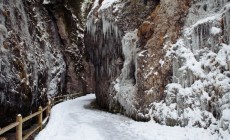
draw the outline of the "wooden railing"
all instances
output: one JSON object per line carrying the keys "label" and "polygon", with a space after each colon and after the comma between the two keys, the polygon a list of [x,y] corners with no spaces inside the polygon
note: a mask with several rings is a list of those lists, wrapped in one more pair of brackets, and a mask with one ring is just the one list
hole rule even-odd
{"label": "wooden railing", "polygon": [[51,99],[52,104],[55,105],[58,103],[62,102],[66,100],[73,99],[82,95],[82,94],[77,93],[75,94],[71,94],[59,96],[57,96]]}
{"label": "wooden railing", "polygon": [[[43,120],[48,120],[48,116],[49,118],[51,108],[58,103],[62,102],[69,99],[73,99],[81,95],[83,95],[78,93],[76,94],[71,94],[59,96],[55,97],[50,100],[45,108],[39,107],[38,111],[24,118],[22,118],[21,114],[18,114],[16,117],[16,122],[13,123],[3,128],[0,128],[0,136],[10,130],[14,128],[16,128],[16,136],[15,134],[16,140],[25,140],[29,138],[32,134],[38,130],[42,130],[43,118],[43,112],[47,111],[46,112],[46,118]],[[35,117],[38,117],[36,126],[26,134],[24,136],[22,135],[23,129],[22,130],[23,123],[24,123],[29,120]]]}

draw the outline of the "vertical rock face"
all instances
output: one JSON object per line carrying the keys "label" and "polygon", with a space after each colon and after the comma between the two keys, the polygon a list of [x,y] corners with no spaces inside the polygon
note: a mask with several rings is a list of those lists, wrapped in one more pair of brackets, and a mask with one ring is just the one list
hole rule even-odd
{"label": "vertical rock face", "polygon": [[149,1],[146,7],[141,1],[105,0],[101,1],[95,0],[87,19],[86,48],[90,55],[92,63],[94,64],[96,76],[96,90],[97,100],[100,105],[111,111],[124,113],[138,120],[145,120],[151,117],[156,121],[162,124],[171,125],[186,125],[204,127],[216,126],[216,122],[220,120],[220,125],[224,130],[229,129],[229,119],[227,119],[227,113],[229,110],[229,55],[229,0],[186,0],[182,1],[158,0]]}
{"label": "vertical rock face", "polygon": [[[86,42],[96,42],[92,45],[86,43],[86,47],[89,48],[90,55],[95,67],[96,73],[96,92],[98,103],[112,111],[119,111],[133,117],[134,119],[143,120],[149,119],[149,115],[144,115],[149,112],[146,110],[151,102],[163,100],[164,94],[164,88],[169,82],[172,74],[170,61],[164,61],[164,56],[166,53],[166,48],[164,49],[166,41],[176,42],[176,40],[179,36],[180,30],[183,25],[184,17],[188,11],[189,5],[189,1],[179,2],[181,1],[175,1],[172,5],[171,2],[166,0],[162,1],[157,0],[149,1],[148,6],[146,6],[140,1],[121,1],[123,0],[111,1],[105,0],[100,3],[99,1],[95,1],[92,9],[88,17],[87,27],[89,39],[86,38]],[[116,42],[110,40],[112,37]]]}
{"label": "vertical rock face", "polygon": [[139,53],[138,62],[138,69],[137,67],[138,77],[137,83],[138,89],[138,97],[140,102],[140,106],[142,110],[147,107],[152,102],[158,102],[165,98],[164,91],[167,84],[171,82],[172,70],[172,66],[171,61],[165,58],[165,55],[167,51],[167,47],[170,43],[174,43],[179,38],[181,30],[183,26],[186,14],[187,14],[190,2],[190,0],[179,1],[179,0],[173,2],[173,3],[169,0],[161,0],[151,14],[146,20],[139,28],[138,32],[139,40],[141,48],[142,53]]}
{"label": "vertical rock face", "polygon": [[83,15],[81,10],[81,6],[83,1],[71,0],[69,0],[64,2],[62,1],[53,1],[48,3],[46,7],[47,7],[54,17],[55,18],[61,40],[62,40],[65,47],[64,52],[67,65],[67,70],[66,85],[67,93],[92,92],[94,91],[93,85],[94,82],[92,74],[91,69],[92,66],[88,62],[86,58],[84,42],[83,43],[84,31],[84,15]]}
{"label": "vertical rock face", "polygon": [[[0,3],[0,86],[0,127],[7,125],[11,122],[15,121],[16,114],[20,113],[25,116],[32,112],[37,110],[38,106],[46,104],[48,99],[59,94],[86,92],[92,92],[94,89],[90,65],[85,58],[83,39],[83,21],[81,21],[80,12],[74,11],[74,5],[79,10],[83,1],[78,1],[74,3],[74,1],[60,1],[26,0],[1,0]],[[86,74],[91,76],[85,77]]]}
{"label": "vertical rock face", "polygon": [[[96,86],[95,90],[98,104],[102,107],[114,112],[121,112],[133,117],[136,118],[137,111],[135,106],[136,86],[136,51],[137,35],[137,31],[134,31],[137,26],[141,24],[141,20],[142,20],[151,12],[151,8],[153,8],[154,4],[147,8],[140,3],[136,1],[107,1],[109,0],[101,1],[96,0],[92,6],[92,9],[89,14],[87,20],[87,31],[85,39],[85,44],[91,60],[93,62],[95,70]],[[125,31],[131,31],[124,36]],[[137,20],[131,24],[129,23],[134,20]],[[122,8],[126,6],[126,9]],[[143,12],[139,12],[140,9]]]}
{"label": "vertical rock face", "polygon": [[[110,108],[110,103],[112,97],[114,97],[110,95],[113,94],[111,88],[111,84],[119,75],[121,70],[121,66],[123,62],[123,57],[121,49],[121,32],[116,25],[115,25],[108,20],[107,20],[105,16],[98,13],[97,11],[99,7],[99,1],[95,1],[93,5],[92,4],[92,9],[89,16],[88,17],[86,25],[87,29],[87,32],[85,36],[85,43],[87,51],[89,54],[90,59],[95,69],[95,90],[97,98],[97,101],[100,106],[109,110]],[[115,106],[111,106],[112,108],[113,110]],[[107,13],[110,14],[112,13]]]}
{"label": "vertical rock face", "polygon": [[0,0],[0,6],[0,127],[13,122],[17,113],[28,114],[37,109],[38,105],[44,105],[50,97],[60,94],[84,92],[95,92],[98,104],[109,111],[123,113],[137,120],[147,120],[151,118],[160,123],[168,125],[195,126],[207,128],[219,128],[230,131],[230,121],[228,116],[230,97],[230,45],[230,0],[173,0],[149,0],[146,5],[140,0],[96,0],[92,3],[92,0]]}
{"label": "vertical rock face", "polygon": [[1,39],[0,43],[1,49],[1,54],[0,64],[1,72],[0,77],[1,81],[0,88],[0,100],[1,98],[0,107],[0,124],[3,125],[9,124],[9,122],[15,120],[16,113],[21,113],[24,115],[29,113],[40,105],[46,104],[47,100],[47,95],[52,96],[58,93],[61,93],[65,85],[66,65],[61,51],[63,46],[60,39],[57,31],[57,27],[44,8],[32,2],[28,1],[3,0],[1,3],[1,17]]}
{"label": "vertical rock face", "polygon": [[91,18],[93,19],[89,19],[87,24],[88,34],[85,35],[85,43],[91,62],[92,62],[95,69],[95,90],[97,98],[98,103],[101,107],[109,109],[110,103],[109,103],[112,97],[107,93],[111,93],[112,89],[111,84],[119,75],[122,67],[123,59],[123,54],[122,54],[120,31],[118,30],[114,31],[113,25],[110,24],[109,21],[105,21],[107,25],[103,26],[108,26],[107,29],[102,29],[103,23],[102,19],[95,24],[97,25],[93,25],[95,21],[94,22],[95,19]]}

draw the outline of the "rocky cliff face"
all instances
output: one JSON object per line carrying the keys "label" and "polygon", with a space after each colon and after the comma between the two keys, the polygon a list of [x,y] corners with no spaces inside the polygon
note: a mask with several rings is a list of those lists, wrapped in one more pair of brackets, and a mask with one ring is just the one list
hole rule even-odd
{"label": "rocky cliff face", "polygon": [[148,1],[147,5],[143,5],[143,1],[105,0],[103,1],[95,0],[92,9],[87,18],[87,31],[85,40],[87,50],[90,54],[91,60],[94,65],[96,74],[96,90],[97,102],[103,107],[113,112],[121,112],[138,120],[144,120],[153,119],[161,124],[186,126],[184,125],[215,128],[222,127],[224,130],[229,129],[229,119],[227,119],[229,108],[229,79],[229,47],[229,0],[183,0],[185,1],[156,0]]}
{"label": "rocky cliff face", "polygon": [[53,15],[57,25],[59,34],[62,41],[65,47],[64,53],[66,58],[67,68],[66,67],[67,73],[66,86],[67,93],[76,93],[80,92],[89,93],[94,91],[94,82],[93,67],[89,62],[87,58],[87,54],[85,52],[85,47],[83,39],[84,35],[85,19],[85,14],[87,10],[88,1],[66,0],[68,1],[56,1],[46,2],[46,7]]}
{"label": "rocky cliff face", "polygon": [[119,112],[138,120],[146,121],[152,119],[159,123],[168,125],[195,126],[206,128],[210,128],[215,132],[230,131],[229,109],[230,95],[230,41],[230,4],[229,0],[173,0],[148,0],[146,5],[142,0],[60,0],[1,0],[0,5],[0,82],[0,126],[6,124],[15,119],[15,114],[20,113],[26,115],[47,102],[48,98],[61,94],[82,92],[86,93],[95,91],[98,105],[112,112]]}
{"label": "rocky cliff face", "polygon": [[106,0],[102,2],[96,0],[88,17],[87,26],[88,35],[91,41],[86,38],[86,42],[96,42],[92,45],[86,43],[87,48],[93,48],[88,50],[91,54],[95,66],[97,83],[96,81],[97,88],[96,92],[98,103],[104,107],[112,111],[120,111],[131,116],[136,119],[141,120],[149,119],[147,108],[152,101],[159,101],[164,99],[164,91],[165,87],[170,81],[170,77],[172,74],[170,60],[164,62],[164,56],[166,52],[164,48],[166,37],[168,41],[175,42],[179,35],[189,7],[189,1],[179,2],[175,2],[171,5],[170,1],[161,1],[157,0],[151,1],[145,6],[142,1],[108,1]]}
{"label": "rocky cliff face", "polygon": [[[89,14],[87,20],[87,31],[85,39],[85,44],[95,68],[96,86],[95,90],[98,104],[107,109],[113,112],[121,112],[126,114],[135,118],[138,111],[135,106],[137,102],[135,98],[137,92],[136,81],[137,83],[136,77],[137,79],[136,73],[137,61],[136,56],[137,32],[138,31],[134,29],[139,26],[146,17],[150,14],[152,9],[156,6],[157,3],[152,3],[149,7],[145,7],[144,5],[137,1],[128,1],[124,2],[120,1],[95,1]],[[125,34],[126,31],[130,31],[129,33]],[[127,8],[122,8],[125,6]]]}
{"label": "rocky cliff face", "polygon": [[88,76],[88,80],[85,75],[90,75],[90,66],[84,57],[85,57],[83,39],[83,25],[81,19],[81,14],[72,9],[81,9],[82,1],[52,1],[52,2],[40,0],[1,0],[0,3],[0,84],[0,127],[4,126],[15,120],[16,113],[21,113],[23,117],[34,111],[36,111],[39,105],[44,106],[47,102],[48,98],[61,94],[84,92],[93,92],[92,83],[87,85],[87,81],[92,81],[91,76]]}
{"label": "rocky cliff face", "polygon": [[153,103],[153,115],[155,119],[161,123],[171,125],[179,124],[183,126],[186,125],[202,127],[206,128],[209,127],[217,129],[219,127],[229,131],[229,121],[228,117],[229,107],[230,80],[229,73],[229,48],[230,50],[229,33],[229,13],[230,9],[228,0],[218,1],[214,0],[208,1],[204,0],[202,1],[193,1],[186,17],[183,29],[182,34],[175,44],[172,44],[166,55],[170,59],[173,61],[173,71],[172,84],[168,84],[166,87],[164,103]]}

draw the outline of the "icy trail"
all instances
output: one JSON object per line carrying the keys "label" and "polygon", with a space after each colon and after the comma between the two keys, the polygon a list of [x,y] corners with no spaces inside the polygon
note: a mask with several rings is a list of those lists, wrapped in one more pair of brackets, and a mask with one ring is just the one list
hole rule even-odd
{"label": "icy trail", "polygon": [[100,110],[92,109],[89,106],[92,101],[95,100],[95,95],[91,94],[83,97],[61,103],[57,105],[52,108],[51,116],[49,122],[45,128],[45,129],[41,131],[35,139],[38,140],[95,140],[175,140],[211,140],[216,139],[209,131],[199,128],[193,128],[185,127],[187,128],[162,126],[153,122],[146,122],[148,123],[141,122],[136,122],[126,117],[120,115],[108,113]]}

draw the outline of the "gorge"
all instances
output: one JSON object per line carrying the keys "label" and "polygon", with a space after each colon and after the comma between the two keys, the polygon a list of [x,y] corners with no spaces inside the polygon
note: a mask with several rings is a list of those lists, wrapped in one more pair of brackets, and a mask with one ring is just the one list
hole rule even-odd
{"label": "gorge", "polygon": [[74,93],[95,93],[97,103],[101,108],[113,113],[121,113],[137,121],[148,121],[153,120],[159,124],[173,126],[189,126],[209,129],[214,133],[230,132],[230,0],[224,0],[148,0],[146,5],[142,0],[0,0],[0,83],[0,128],[14,121],[16,114],[28,115],[40,106],[44,106],[48,100],[58,95]]}

